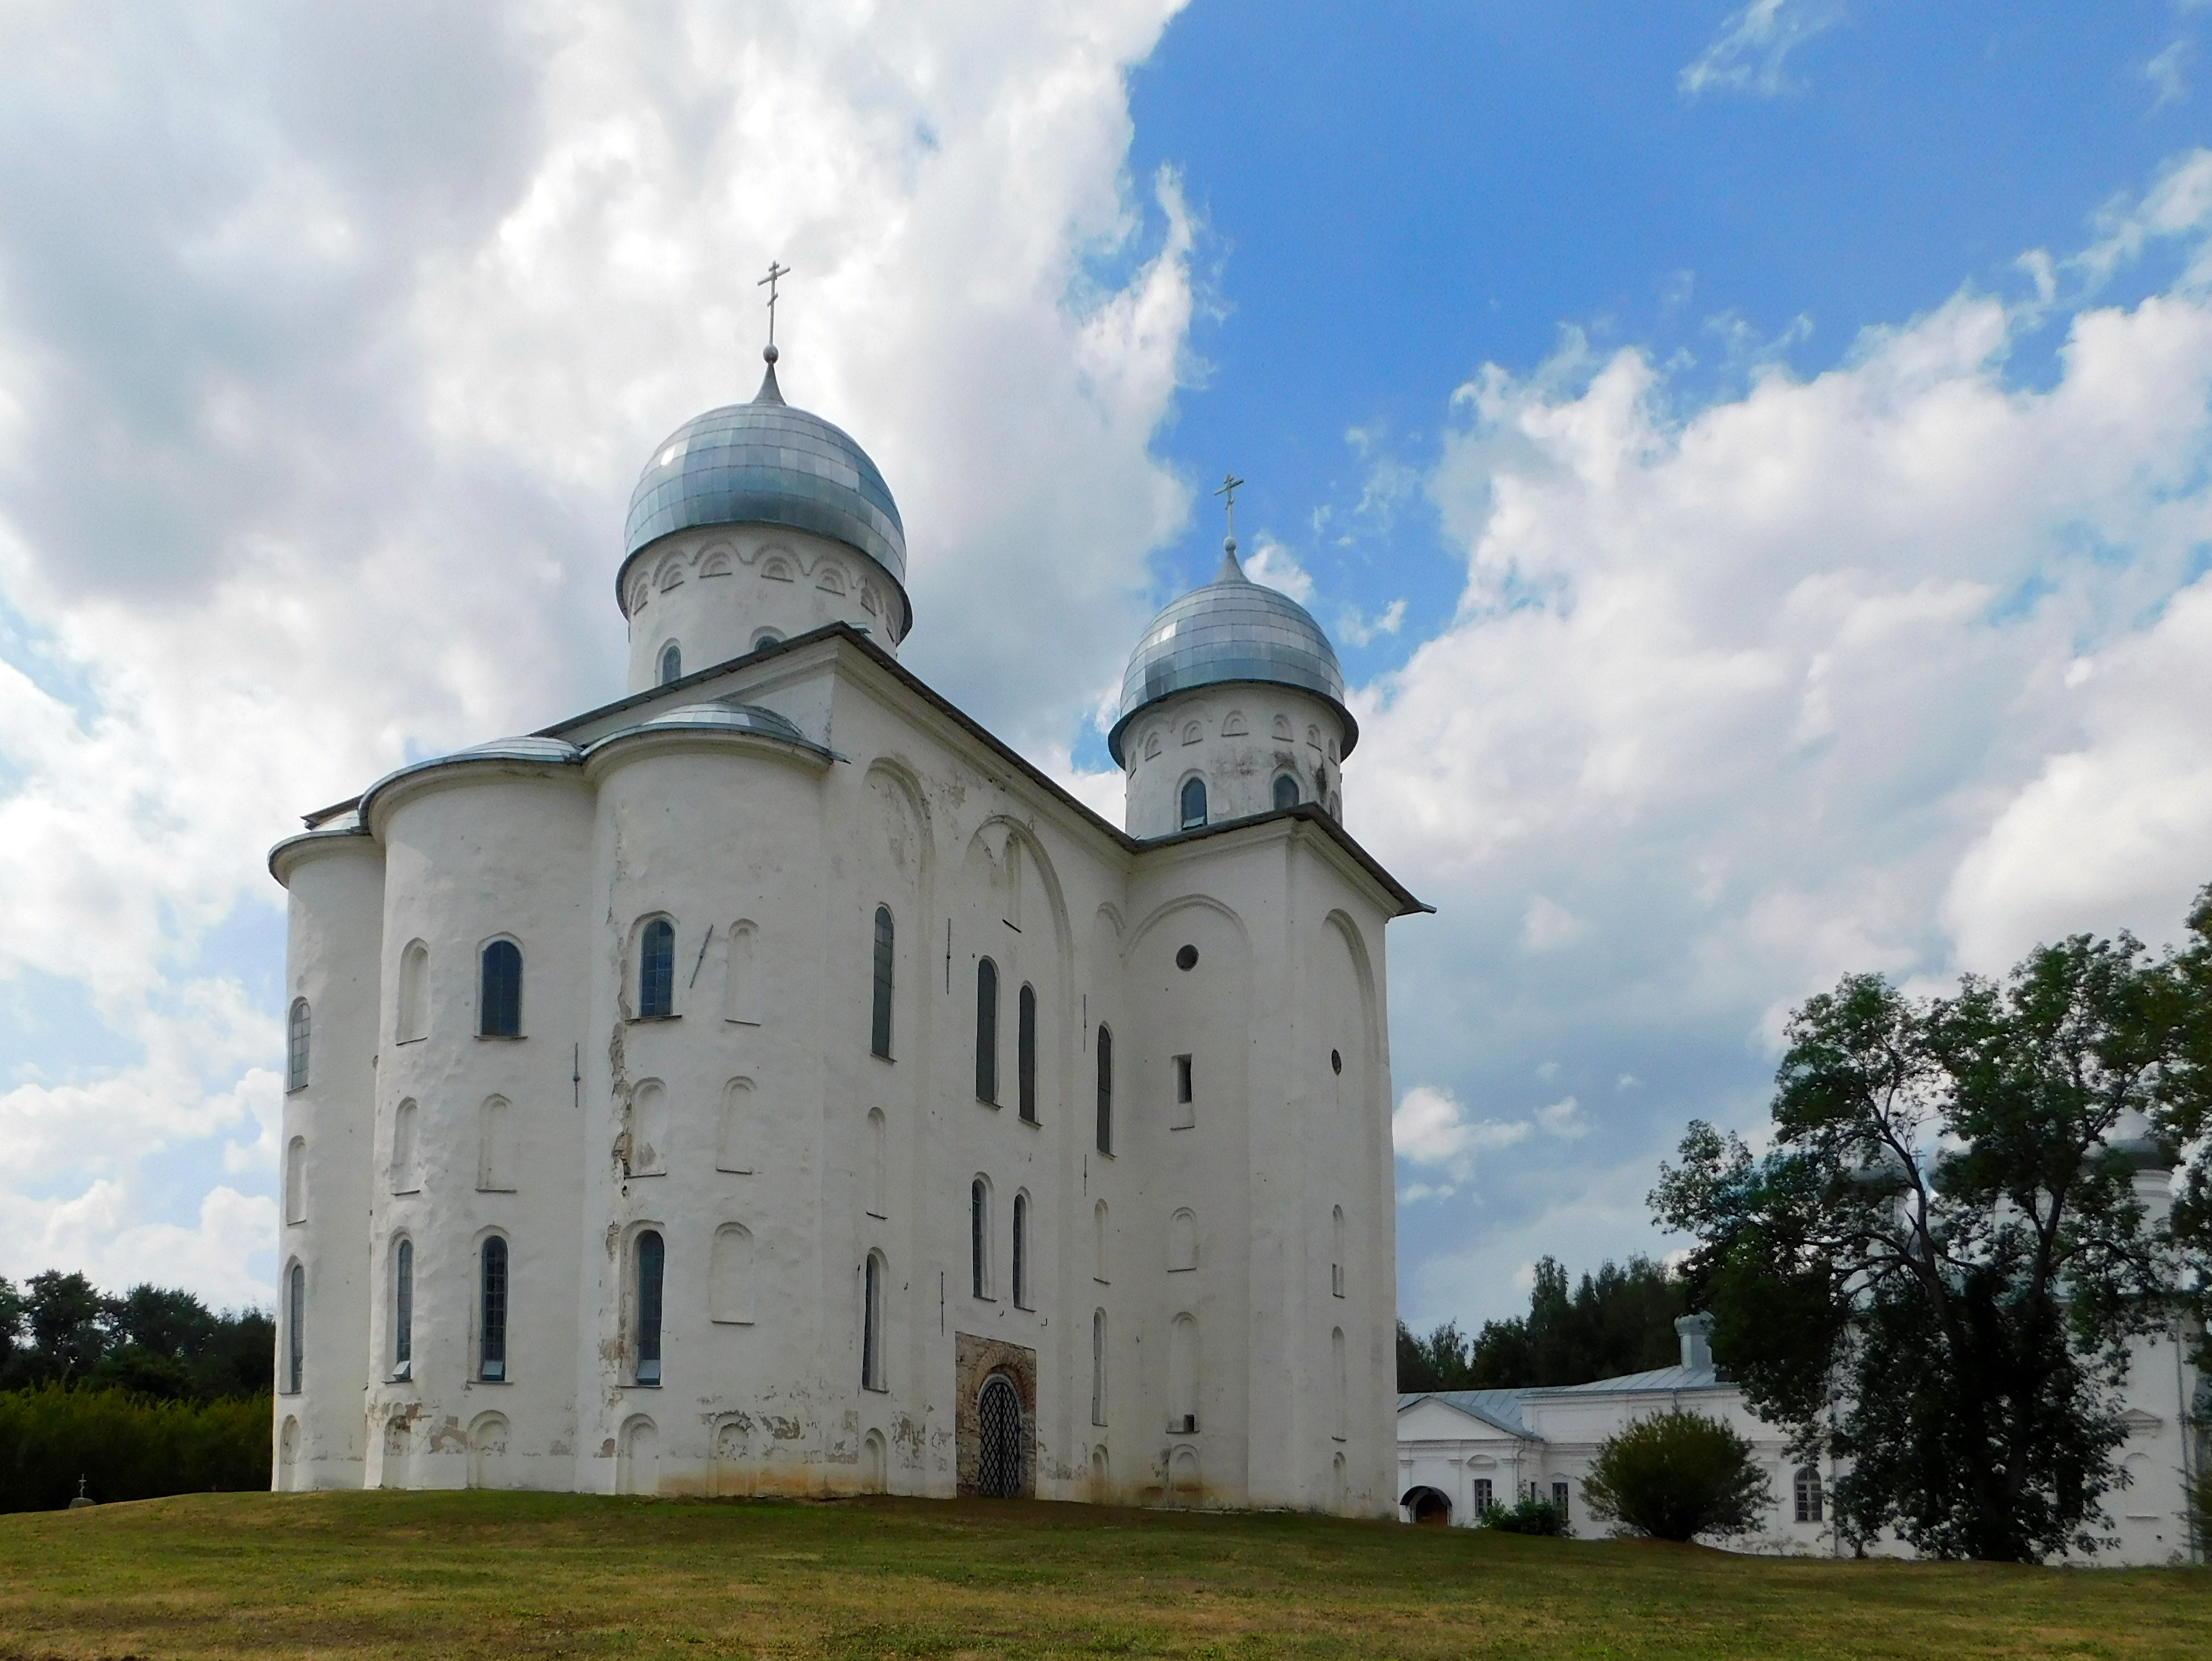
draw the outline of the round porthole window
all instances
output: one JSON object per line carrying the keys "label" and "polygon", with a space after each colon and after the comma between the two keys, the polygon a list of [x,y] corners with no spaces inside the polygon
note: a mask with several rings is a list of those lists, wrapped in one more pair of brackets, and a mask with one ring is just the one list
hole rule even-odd
{"label": "round porthole window", "polygon": [[1333,1072],[1340,1075],[1343,1070],[1343,1064],[1340,1052],[1332,1049],[1330,1058]]}
{"label": "round porthole window", "polygon": [[1176,954],[1175,963],[1179,969],[1187,972],[1194,968],[1198,960],[1199,954],[1194,945],[1185,943]]}

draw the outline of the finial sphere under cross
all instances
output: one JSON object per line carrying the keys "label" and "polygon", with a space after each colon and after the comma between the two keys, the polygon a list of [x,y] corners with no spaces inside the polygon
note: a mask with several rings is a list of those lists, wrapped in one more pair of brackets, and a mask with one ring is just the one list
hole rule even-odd
{"label": "finial sphere under cross", "polygon": [[1237,546],[1234,532],[1234,492],[1247,482],[1235,476],[1232,471],[1224,473],[1224,481],[1212,494],[1224,497],[1227,531],[1224,548],[1233,555]]}

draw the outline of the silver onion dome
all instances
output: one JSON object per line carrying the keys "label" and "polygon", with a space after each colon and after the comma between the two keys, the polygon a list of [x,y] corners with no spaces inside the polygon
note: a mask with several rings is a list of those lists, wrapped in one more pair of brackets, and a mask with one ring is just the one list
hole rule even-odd
{"label": "silver onion dome", "polygon": [[904,590],[906,552],[902,520],[884,479],[866,452],[842,428],[782,401],[772,358],[754,401],[712,409],[687,421],[659,446],[635,485],[626,520],[623,561],[616,578],[618,603],[631,562],[640,552],[665,536],[690,528],[750,523],[781,525],[830,537],[860,553],[887,573],[898,594],[902,635],[911,627],[911,608]]}
{"label": "silver onion dome", "polygon": [[1153,704],[1198,687],[1242,682],[1286,685],[1316,694],[1333,706],[1343,724],[1346,755],[1358,740],[1357,724],[1346,706],[1343,674],[1329,639],[1306,610],[1289,596],[1247,579],[1237,561],[1232,539],[1214,581],[1171,603],[1153,619],[1140,638],[1126,671],[1118,718],[1108,737],[1109,750],[1122,766],[1121,737],[1138,713]]}

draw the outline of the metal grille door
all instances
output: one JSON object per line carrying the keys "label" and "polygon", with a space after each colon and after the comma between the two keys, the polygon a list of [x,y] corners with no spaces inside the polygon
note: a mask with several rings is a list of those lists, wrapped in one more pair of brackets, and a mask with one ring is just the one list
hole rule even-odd
{"label": "metal grille door", "polygon": [[1003,1376],[994,1376],[985,1383],[978,1403],[980,1443],[977,1486],[983,1497],[1018,1498],[1023,1491],[1023,1433],[1021,1406],[1015,1389]]}

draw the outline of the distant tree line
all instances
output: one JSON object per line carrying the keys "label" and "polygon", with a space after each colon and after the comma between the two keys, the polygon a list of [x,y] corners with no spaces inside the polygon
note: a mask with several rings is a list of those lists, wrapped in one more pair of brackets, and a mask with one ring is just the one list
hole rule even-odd
{"label": "distant tree line", "polygon": [[1487,1321],[1470,1341],[1453,1322],[1440,1325],[1424,1337],[1400,1323],[1397,1331],[1398,1388],[1410,1391],[1567,1385],[1676,1365],[1680,1353],[1674,1321],[1690,1311],[1686,1283],[1647,1257],[1636,1256],[1622,1265],[1607,1261],[1571,1289],[1567,1270],[1548,1255],[1537,1264],[1528,1315]]}
{"label": "distant tree line", "polygon": [[48,1385],[122,1391],[143,1398],[201,1403],[270,1394],[274,1382],[274,1323],[260,1310],[216,1312],[189,1292],[141,1283],[119,1296],[101,1294],[82,1274],[48,1271],[33,1276],[21,1286],[0,1276],[0,1391],[19,1391]]}

